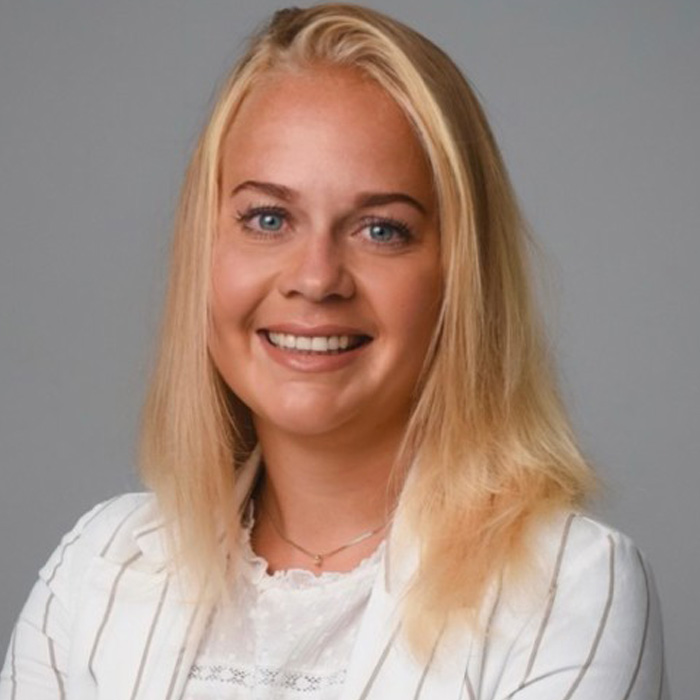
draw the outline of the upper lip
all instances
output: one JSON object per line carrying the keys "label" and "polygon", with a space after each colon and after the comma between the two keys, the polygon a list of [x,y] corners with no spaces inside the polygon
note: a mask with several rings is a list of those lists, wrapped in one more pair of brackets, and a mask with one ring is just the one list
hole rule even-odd
{"label": "upper lip", "polygon": [[336,324],[307,325],[295,322],[286,322],[271,324],[260,328],[259,332],[271,332],[288,334],[298,336],[322,337],[339,336],[359,336],[372,337],[370,334],[356,327]]}

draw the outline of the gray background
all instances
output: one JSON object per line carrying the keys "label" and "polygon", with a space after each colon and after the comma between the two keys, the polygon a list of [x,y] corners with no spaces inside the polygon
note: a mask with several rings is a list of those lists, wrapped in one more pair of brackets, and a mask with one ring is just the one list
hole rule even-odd
{"label": "gray background", "polygon": [[[548,255],[550,270],[548,316],[568,401],[583,445],[610,488],[597,509],[605,519],[632,535],[653,562],[664,611],[671,686],[675,699],[696,697],[700,640],[700,540],[698,456],[700,452],[700,325],[698,317],[700,246],[700,3],[696,0],[462,0],[379,0],[367,3],[411,23],[449,51],[469,75],[483,97],[526,212]],[[172,213],[183,169],[214,90],[251,29],[280,2],[161,0],[98,2],[94,0],[0,0],[0,562],[0,646],[8,644],[12,624],[41,564],[78,515],[98,500],[139,486],[133,471],[136,428],[160,307]]]}

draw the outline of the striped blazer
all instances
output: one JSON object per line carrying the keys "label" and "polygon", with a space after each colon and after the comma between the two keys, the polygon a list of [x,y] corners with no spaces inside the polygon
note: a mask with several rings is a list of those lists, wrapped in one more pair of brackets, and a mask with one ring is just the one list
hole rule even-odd
{"label": "striped blazer", "polygon": [[[472,633],[453,621],[446,626],[427,659],[416,661],[403,644],[396,609],[415,566],[416,556],[404,551],[400,556],[391,541],[371,595],[348,668],[341,700],[636,700],[667,700],[659,608],[648,566],[630,539],[587,517],[576,514],[562,514],[537,533],[538,568],[543,573],[541,590],[494,589],[489,596],[483,630]],[[106,502],[84,515],[44,566],[15,627],[0,680],[0,700],[173,700],[181,698],[208,613],[192,603],[182,580],[169,569],[154,495],[129,493]],[[253,467],[240,480],[243,489],[252,482]]]}

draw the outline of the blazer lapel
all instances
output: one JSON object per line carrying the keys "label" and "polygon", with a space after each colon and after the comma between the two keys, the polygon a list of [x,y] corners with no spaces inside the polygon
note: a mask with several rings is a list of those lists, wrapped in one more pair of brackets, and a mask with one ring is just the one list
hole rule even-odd
{"label": "blazer lapel", "polygon": [[[407,653],[403,647],[400,624],[401,598],[417,566],[418,553],[415,547],[400,547],[396,523],[389,537],[384,557],[365,612],[351,658],[341,700],[363,700],[380,697],[384,700],[399,698],[403,700],[411,697],[410,690],[417,682],[419,671],[415,664],[403,664],[402,673],[393,679],[391,694],[377,694],[389,669],[395,665],[397,656],[403,658]],[[400,549],[402,556],[397,556]]]}
{"label": "blazer lapel", "polygon": [[[70,670],[70,682],[95,691],[84,697],[95,697],[101,700],[131,700],[154,698],[173,700],[189,669],[190,657],[196,651],[198,623],[206,612],[189,600],[184,583],[150,552],[146,553],[138,547],[131,531],[131,547],[115,546],[112,551],[94,559],[85,574],[86,591],[76,623],[75,639],[79,641],[73,655],[77,666]],[[148,527],[149,536],[162,535],[162,528]]]}
{"label": "blazer lapel", "polygon": [[410,544],[399,544],[400,538],[391,533],[384,559],[362,621],[351,659],[341,700],[458,700],[471,697],[466,682],[466,668],[472,653],[473,635],[466,635],[460,625],[448,625],[438,639],[431,653],[424,659],[417,659],[412,653],[403,637],[400,619],[402,599],[418,567],[419,553],[415,543],[410,543],[410,537],[402,541]]}
{"label": "blazer lapel", "polygon": [[351,658],[345,684],[339,700],[363,700],[369,697],[373,686],[395,644],[398,633],[398,602],[386,589],[383,575],[379,575],[375,582],[368,605],[363,617]]}
{"label": "blazer lapel", "polygon": [[[81,685],[94,688],[96,694],[85,696],[108,700],[180,700],[201,639],[212,610],[212,604],[198,604],[185,578],[170,568],[165,540],[165,525],[157,516],[135,528],[127,522],[86,572],[87,593],[78,621],[77,637],[82,641],[82,650],[75,654],[76,659],[87,659],[87,665],[74,669],[73,679],[81,678]],[[239,509],[245,504],[258,472],[259,457],[255,453],[239,473],[236,489],[236,502]]]}

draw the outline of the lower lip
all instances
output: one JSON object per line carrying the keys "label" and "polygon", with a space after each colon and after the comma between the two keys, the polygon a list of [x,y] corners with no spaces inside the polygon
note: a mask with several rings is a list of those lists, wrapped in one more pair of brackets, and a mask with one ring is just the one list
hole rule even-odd
{"label": "lower lip", "polygon": [[265,333],[258,333],[260,341],[268,354],[275,362],[289,369],[302,372],[328,372],[341,369],[356,361],[366,348],[370,345],[371,341],[363,344],[351,350],[329,354],[290,350],[276,346],[270,342]]}

